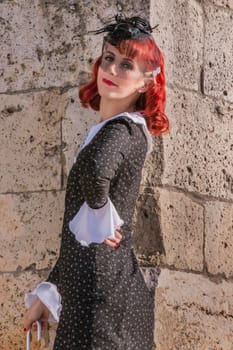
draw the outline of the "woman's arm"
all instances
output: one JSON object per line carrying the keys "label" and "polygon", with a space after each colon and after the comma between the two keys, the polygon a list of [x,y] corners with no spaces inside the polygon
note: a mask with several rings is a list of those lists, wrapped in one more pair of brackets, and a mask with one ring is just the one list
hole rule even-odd
{"label": "woman's arm", "polygon": [[[82,193],[85,199],[84,203],[68,225],[70,229],[80,243],[87,246],[91,243],[100,243],[104,242],[109,245],[116,248],[115,243],[119,243],[121,239],[121,234],[117,231],[124,223],[110,199],[109,196],[110,183],[126,158],[131,146],[132,122],[123,118],[109,122],[101,129],[93,139],[80,153],[78,158],[78,162],[80,169],[80,180]],[[109,239],[115,241],[110,243]]]}
{"label": "woman's arm", "polygon": [[24,326],[27,330],[30,329],[33,323],[38,320],[42,322],[42,326],[47,327],[47,323],[58,323],[61,310],[61,297],[57,290],[56,285],[48,282],[42,282],[31,292],[27,293],[25,297],[25,304],[28,309],[25,315],[24,320]]}
{"label": "woman's arm", "polygon": [[31,329],[33,323],[37,321],[40,321],[42,326],[42,329],[46,329],[48,327],[49,311],[47,307],[43,304],[39,298],[36,298],[34,302],[31,306],[27,311],[24,317],[24,331]]}
{"label": "woman's arm", "polygon": [[60,280],[59,273],[60,256],[56,262],[46,281],[42,282],[37,285],[35,289],[25,295],[25,304],[28,309],[25,315],[24,322],[25,328],[29,329],[32,323],[39,320],[46,325],[48,323],[58,323],[62,306],[61,303],[61,297],[59,291]]}
{"label": "woman's arm", "polygon": [[122,163],[126,157],[131,147],[132,121],[126,118],[118,118],[107,123],[97,134],[90,143],[82,151],[78,159],[79,162],[83,162],[82,167],[81,185],[83,194],[87,204],[90,208],[95,209],[103,207],[106,203],[109,192],[110,182],[113,179]]}
{"label": "woman's arm", "polygon": [[53,268],[49,274],[49,275],[46,281],[51,283],[55,285],[56,285],[56,286],[59,292],[60,287],[59,282],[60,284],[59,268],[60,262],[60,258],[59,256]]}

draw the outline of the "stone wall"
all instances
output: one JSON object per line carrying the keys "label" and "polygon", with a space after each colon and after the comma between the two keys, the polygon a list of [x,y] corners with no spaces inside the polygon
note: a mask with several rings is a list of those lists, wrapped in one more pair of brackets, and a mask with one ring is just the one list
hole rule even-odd
{"label": "stone wall", "polygon": [[[63,212],[66,178],[75,152],[85,132],[98,118],[95,113],[81,108],[77,97],[78,85],[86,81],[94,58],[101,52],[101,41],[84,33],[97,28],[118,11],[130,15],[136,13],[150,16],[152,23],[160,23],[154,35],[165,56],[167,79],[167,106],[166,111],[171,123],[170,135],[154,138],[154,150],[146,164],[135,214],[134,237],[137,254],[149,286],[154,286],[159,265],[161,270],[155,295],[156,318],[155,333],[156,350],[232,350],[233,316],[233,270],[231,260],[233,249],[233,179],[232,175],[233,129],[233,95],[232,42],[233,4],[231,0],[196,1],[192,0],[117,1],[113,4],[106,0],[86,1],[74,0],[1,0],[0,5],[0,26],[1,42],[0,65],[0,137],[1,141],[0,194],[1,241],[0,260],[0,350],[25,350],[25,336],[22,331],[22,317],[24,313],[24,294],[47,276],[57,257]],[[42,348],[51,350],[55,330],[51,330],[51,344]]]}
{"label": "stone wall", "polygon": [[[138,204],[139,213],[135,227],[139,228],[136,235],[136,244],[142,260],[150,265],[159,263],[161,271],[155,296],[155,341],[157,350],[233,350],[233,267],[232,263],[233,247],[233,60],[233,48],[232,44],[233,32],[233,1],[175,1],[152,0],[151,5],[151,21],[160,24],[156,36],[158,43],[163,50],[166,62],[167,82],[167,106],[166,110],[171,122],[171,133],[155,143],[154,153],[148,161],[141,192],[141,200]],[[139,239],[142,231],[144,235],[143,240]]]}

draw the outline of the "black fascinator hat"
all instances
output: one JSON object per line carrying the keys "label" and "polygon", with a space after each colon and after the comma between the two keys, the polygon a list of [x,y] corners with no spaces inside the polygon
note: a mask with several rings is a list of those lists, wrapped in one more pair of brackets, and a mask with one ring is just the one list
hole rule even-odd
{"label": "black fascinator hat", "polygon": [[138,16],[130,17],[125,17],[121,15],[115,15],[115,22],[107,24],[102,28],[98,30],[89,32],[95,34],[108,33],[104,38],[104,42],[108,42],[113,45],[117,45],[120,41],[124,40],[131,39],[139,41],[142,40],[151,35],[152,32],[158,25],[151,27],[149,21],[144,18]]}

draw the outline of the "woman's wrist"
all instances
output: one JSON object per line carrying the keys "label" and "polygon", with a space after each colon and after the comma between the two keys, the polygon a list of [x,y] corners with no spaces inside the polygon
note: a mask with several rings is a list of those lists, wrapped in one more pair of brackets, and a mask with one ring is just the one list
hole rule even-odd
{"label": "woman's wrist", "polygon": [[39,308],[40,308],[42,312],[48,312],[48,310],[47,306],[43,303],[39,297],[36,297],[36,299],[34,305]]}

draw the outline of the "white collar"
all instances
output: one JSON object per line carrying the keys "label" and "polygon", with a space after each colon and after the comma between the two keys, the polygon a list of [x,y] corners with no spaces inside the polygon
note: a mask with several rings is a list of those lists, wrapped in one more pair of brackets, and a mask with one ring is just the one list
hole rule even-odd
{"label": "white collar", "polygon": [[145,135],[147,139],[148,147],[147,155],[151,152],[153,147],[152,138],[147,126],[145,119],[139,112],[133,112],[131,113],[127,112],[123,112],[105,120],[97,124],[93,125],[87,133],[82,143],[79,148],[77,153],[74,159],[74,163],[76,161],[78,153],[87,145],[105,124],[111,120],[121,117],[125,117],[129,118],[135,122],[136,123],[142,125],[142,128]]}

